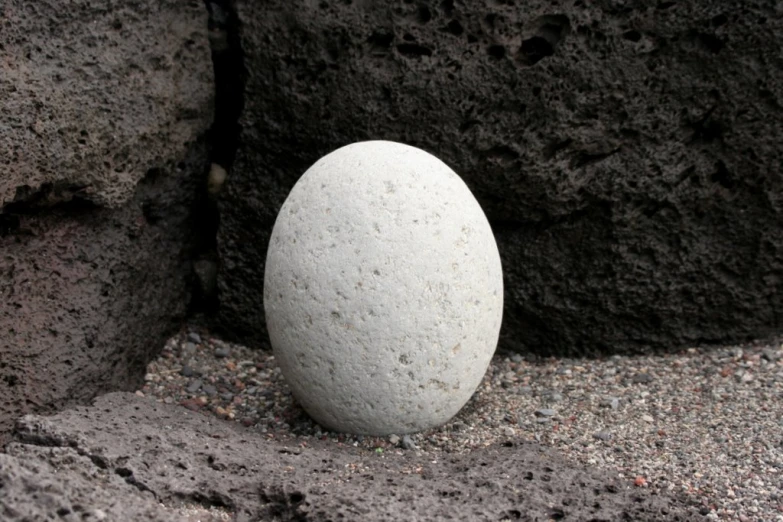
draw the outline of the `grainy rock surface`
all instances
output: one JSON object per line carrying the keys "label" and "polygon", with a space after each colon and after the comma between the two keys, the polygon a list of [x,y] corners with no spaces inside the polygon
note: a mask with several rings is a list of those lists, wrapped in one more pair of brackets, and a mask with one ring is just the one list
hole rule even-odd
{"label": "grainy rock surface", "polygon": [[[133,506],[159,518],[168,511],[171,520],[187,520],[180,514],[184,504],[213,508],[209,520],[220,520],[216,507],[238,522],[252,520],[461,520],[588,520],[689,521],[703,518],[679,496],[656,496],[643,489],[622,484],[604,472],[574,467],[553,452],[534,444],[511,440],[459,457],[416,456],[412,453],[380,453],[315,441],[294,445],[273,441],[261,434],[175,406],[161,404],[129,394],[117,393],[100,397],[93,407],[80,407],[49,418],[26,416],[17,425],[16,438],[0,461],[0,479],[19,476],[20,468],[32,487],[25,489],[8,480],[0,480],[0,505],[10,521],[22,520],[33,499],[41,499],[41,485],[46,483],[45,502],[34,502],[39,514],[72,513],[87,509],[110,511],[116,504]],[[84,498],[81,489],[89,484],[97,490],[87,505],[75,503]]]}
{"label": "grainy rock surface", "polygon": [[300,404],[321,424],[339,432],[381,435],[415,432],[445,423],[463,407],[481,381],[497,345],[503,306],[503,275],[493,233],[478,203],[460,178],[438,159],[419,149],[385,140],[351,144],[320,158],[301,178],[284,203],[275,224],[266,264],[264,305],[270,338],[278,362]]}
{"label": "grainy rock surface", "polygon": [[257,346],[265,343],[261,293],[263,262],[274,217],[295,180],[321,155],[351,142],[373,139],[398,140],[434,153],[464,178],[484,207],[497,236],[506,275],[506,310],[502,345],[545,354],[593,354],[597,352],[633,352],[770,335],[783,324],[783,179],[779,138],[783,133],[783,74],[779,54],[783,17],[779,3],[661,2],[633,3],[610,0],[505,2],[418,1],[414,2],[275,1],[237,3],[247,75],[240,151],[221,203],[220,253],[223,265],[219,278],[222,322],[228,334]]}
{"label": "grainy rock surface", "polygon": [[23,412],[45,412],[88,399],[105,390],[133,388],[140,382],[144,368],[184,317],[189,302],[190,249],[195,237],[190,215],[207,163],[207,148],[202,138],[212,122],[212,87],[206,11],[201,2],[104,1],[100,2],[24,2],[11,0],[0,8],[0,100],[0,157],[5,167],[0,179],[0,443],[6,437],[14,419]]}
{"label": "grainy rock surface", "polygon": [[783,337],[724,347],[692,347],[676,353],[574,359],[540,357],[499,352],[494,358],[478,390],[455,418],[440,427],[401,437],[352,436],[328,431],[309,418],[293,398],[273,355],[216,339],[202,329],[185,331],[169,341],[157,360],[149,364],[144,386],[137,394],[234,421],[294,447],[315,439],[387,454],[405,450],[436,461],[446,456],[462,455],[515,438],[549,447],[575,465],[605,470],[622,481],[665,496],[678,491],[691,499],[710,520],[783,522]]}
{"label": "grainy rock surface", "polygon": [[211,121],[212,69],[207,31],[207,10],[201,1],[104,0],[100,1],[74,0],[65,7],[59,0],[26,1],[10,0],[3,3],[0,36],[4,62],[0,63],[0,97],[3,101],[3,111],[0,115],[0,153],[5,167],[0,179],[0,204],[46,199],[47,205],[76,198],[115,208],[129,200],[148,170],[179,159],[171,151],[180,155]]}
{"label": "grainy rock surface", "polygon": [[138,185],[134,199],[118,209],[60,206],[45,212],[18,215],[19,226],[4,237],[0,236],[0,410],[0,443],[16,417],[25,412],[47,412],[89,399],[106,390],[132,389],[141,382],[146,364],[157,355],[167,336],[174,332],[185,316],[189,302],[190,250],[193,240],[189,215],[196,190],[197,176],[207,160],[203,144],[195,146],[184,160],[182,170],[153,172]]}

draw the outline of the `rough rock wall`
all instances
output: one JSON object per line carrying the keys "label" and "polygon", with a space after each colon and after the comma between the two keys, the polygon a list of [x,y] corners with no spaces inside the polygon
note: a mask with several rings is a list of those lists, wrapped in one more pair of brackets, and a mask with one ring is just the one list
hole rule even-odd
{"label": "rough rock wall", "polygon": [[233,337],[263,346],[266,342],[262,308],[262,278],[267,243],[275,215],[294,182],[320,156],[350,142],[371,139],[398,140],[433,152],[463,176],[484,207],[499,241],[506,279],[506,306],[501,345],[546,354],[583,354],[670,349],[700,342],[724,342],[771,333],[783,327],[783,180],[780,138],[783,133],[783,58],[780,53],[783,18],[781,3],[584,1],[329,1],[274,1],[237,3],[247,77],[240,149],[221,201],[219,286],[222,324]]}
{"label": "rough rock wall", "polygon": [[72,1],[66,6],[56,1],[26,2],[11,0],[0,7],[0,100],[0,158],[6,164],[0,179],[0,443],[20,413],[49,411],[87,400],[105,390],[130,389],[140,383],[146,365],[185,316],[190,297],[190,253],[195,237],[191,214],[207,169],[207,149],[203,136],[211,124],[213,92],[206,9],[200,1]]}

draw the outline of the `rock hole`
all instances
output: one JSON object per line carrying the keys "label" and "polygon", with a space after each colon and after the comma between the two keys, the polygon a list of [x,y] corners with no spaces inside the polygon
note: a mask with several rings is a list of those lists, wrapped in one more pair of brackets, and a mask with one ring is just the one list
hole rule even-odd
{"label": "rock hole", "polygon": [[722,50],[725,45],[725,41],[724,41],[713,34],[699,33],[698,35],[698,39],[702,46],[713,54],[718,54]]}
{"label": "rock hole", "polygon": [[735,182],[723,161],[718,161],[716,164],[716,172],[713,173],[710,178],[712,182],[716,183],[727,189],[730,189],[734,187],[736,183]]}
{"label": "rock hole", "polygon": [[460,36],[464,33],[464,29],[462,25],[456,20],[452,20],[441,30],[447,32],[448,32],[456,36]]}
{"label": "rock hole", "polygon": [[398,52],[402,55],[409,58],[420,58],[423,56],[432,56],[432,50],[428,47],[417,44],[411,43],[405,43],[403,44],[398,44],[396,47]]}
{"label": "rock hole", "polygon": [[395,36],[390,33],[377,31],[372,33],[367,42],[370,46],[370,53],[377,56],[382,56],[388,54]]}
{"label": "rock hole", "polygon": [[711,21],[712,26],[715,27],[719,27],[727,23],[728,21],[728,17],[724,14],[721,14],[714,16]]}
{"label": "rock hole", "polygon": [[536,36],[523,41],[519,51],[519,58],[522,63],[531,66],[537,63],[544,58],[554,54],[554,49],[550,43],[545,39],[541,37]]}
{"label": "rock hole", "polygon": [[432,14],[430,10],[427,6],[420,6],[418,12],[418,20],[421,24],[425,24],[429,22],[432,18]]}
{"label": "rock hole", "polygon": [[538,18],[534,24],[536,28],[533,36],[524,40],[521,45],[517,57],[520,62],[525,65],[531,66],[538,62],[545,57],[553,55],[557,46],[570,30],[570,23],[568,18],[564,15],[545,15]]}
{"label": "rock hole", "polygon": [[505,56],[506,52],[506,48],[501,45],[492,45],[487,48],[487,52],[490,57],[494,59],[501,59]]}
{"label": "rock hole", "polygon": [[0,237],[4,237],[10,234],[19,230],[21,223],[19,217],[15,215],[9,214],[0,214]]}
{"label": "rock hole", "polygon": [[465,133],[472,128],[477,125],[480,124],[480,120],[469,120],[462,123],[459,128],[459,132],[464,134]]}
{"label": "rock hole", "polygon": [[297,504],[301,503],[304,499],[305,495],[299,492],[294,492],[289,495],[289,499],[292,504]]}
{"label": "rock hole", "polygon": [[634,42],[638,42],[641,38],[641,33],[635,30],[631,30],[624,33],[623,33],[622,37],[627,40]]}
{"label": "rock hole", "polygon": [[453,14],[454,8],[454,0],[442,0],[440,4],[440,9],[449,17]]}

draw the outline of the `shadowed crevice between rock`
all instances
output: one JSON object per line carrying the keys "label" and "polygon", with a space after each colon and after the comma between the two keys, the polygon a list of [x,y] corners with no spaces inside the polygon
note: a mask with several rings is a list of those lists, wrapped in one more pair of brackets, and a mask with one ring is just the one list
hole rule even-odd
{"label": "shadowed crevice between rock", "polygon": [[239,23],[232,0],[204,0],[209,15],[208,26],[215,83],[214,88],[215,112],[214,119],[209,135],[211,167],[206,182],[200,190],[194,214],[199,235],[199,241],[194,258],[195,287],[190,308],[190,314],[204,313],[211,315],[217,311],[218,299],[215,282],[219,263],[217,236],[220,220],[220,215],[216,199],[233,164],[237,149],[240,130],[239,118],[244,106],[244,87],[245,77],[244,58],[238,33]]}

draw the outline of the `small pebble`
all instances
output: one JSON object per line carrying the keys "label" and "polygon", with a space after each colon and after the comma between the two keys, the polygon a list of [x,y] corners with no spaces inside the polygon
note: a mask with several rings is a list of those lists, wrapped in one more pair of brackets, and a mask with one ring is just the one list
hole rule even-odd
{"label": "small pebble", "polygon": [[193,342],[191,343],[199,344],[202,342],[199,334],[195,332],[190,332],[187,337],[188,341]]}
{"label": "small pebble", "polygon": [[555,415],[556,413],[554,409],[544,408],[535,411],[535,415],[538,417],[551,417]]}
{"label": "small pebble", "polygon": [[224,358],[229,357],[231,353],[229,349],[225,347],[219,347],[214,350],[214,355],[219,358]]}
{"label": "small pebble", "polygon": [[404,435],[402,439],[402,447],[407,450],[412,450],[416,448],[416,447],[411,436],[409,435]]}
{"label": "small pebble", "polygon": [[593,437],[600,440],[608,441],[612,439],[612,433],[605,431],[600,431],[598,432],[593,434]]}
{"label": "small pebble", "polygon": [[215,386],[211,385],[206,385],[202,387],[204,393],[208,396],[214,396],[217,394],[217,390]]}
{"label": "small pebble", "polygon": [[400,441],[401,440],[400,437],[394,434],[393,434],[388,437],[389,442],[393,445],[397,445]]}
{"label": "small pebble", "polygon": [[563,396],[560,392],[550,391],[546,396],[547,399],[552,402],[559,402],[563,400]]}
{"label": "small pebble", "polygon": [[512,427],[508,427],[508,426],[503,428],[503,432],[506,437],[512,437],[516,435],[515,431]]}
{"label": "small pebble", "polygon": [[646,415],[642,415],[641,418],[642,420],[648,423],[652,423],[654,422],[654,418],[652,416],[648,415],[644,414]]}
{"label": "small pebble", "polygon": [[191,342],[188,342],[183,345],[182,350],[183,356],[187,358],[195,355],[197,348],[196,344],[195,344]]}
{"label": "small pebble", "polygon": [[191,377],[194,373],[192,368],[191,367],[187,365],[183,365],[182,369],[180,371],[180,375],[187,377]]}
{"label": "small pebble", "polygon": [[604,399],[600,402],[600,406],[613,409],[614,410],[618,408],[619,406],[619,398],[615,397],[611,397]]}
{"label": "small pebble", "polygon": [[651,382],[654,380],[652,375],[646,372],[640,373],[635,374],[632,378],[632,382],[638,384],[646,384]]}
{"label": "small pebble", "polygon": [[203,382],[199,379],[193,379],[189,384],[186,389],[188,393],[194,393],[200,390],[203,384]]}
{"label": "small pebble", "polygon": [[451,426],[451,430],[457,432],[465,430],[467,426],[462,422],[460,421],[455,421]]}

